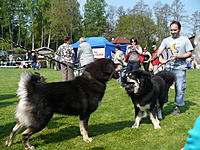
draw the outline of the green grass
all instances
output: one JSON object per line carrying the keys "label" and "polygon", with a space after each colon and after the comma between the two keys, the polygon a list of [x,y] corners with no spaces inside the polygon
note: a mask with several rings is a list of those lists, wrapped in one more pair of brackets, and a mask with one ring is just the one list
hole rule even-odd
{"label": "green grass", "polygon": [[[89,123],[89,136],[93,138],[93,142],[89,143],[84,142],[79,132],[78,117],[60,115],[56,113],[45,129],[40,132],[33,135],[30,139],[30,143],[35,146],[39,150],[118,150],[178,150],[185,145],[185,140],[188,136],[187,131],[192,128],[195,120],[199,116],[200,90],[199,88],[200,78],[199,74],[200,70],[187,70],[187,89],[185,93],[185,99],[186,105],[181,108],[182,114],[175,117],[170,114],[174,108],[173,99],[174,101],[174,90],[170,89],[169,96],[169,101],[164,108],[164,120],[162,120],[160,124],[162,129],[158,130],[154,130],[149,118],[141,120],[141,126],[137,129],[132,129],[131,126],[134,120],[134,111],[133,104],[123,88],[119,88],[120,84],[114,80],[107,83],[107,89],[101,104],[99,108],[92,114]],[[9,69],[1,68],[0,71],[0,150],[18,150],[23,149],[23,145],[21,142],[21,134],[17,135],[14,141],[14,145],[10,147],[5,147],[5,142],[16,121],[14,114],[15,107],[19,100],[16,96],[16,91],[18,87],[17,83],[19,82],[21,71],[20,69]],[[61,81],[61,72],[50,69],[42,69],[37,71],[47,79],[47,82],[52,82]],[[27,71],[32,71],[31,69],[27,69]]]}

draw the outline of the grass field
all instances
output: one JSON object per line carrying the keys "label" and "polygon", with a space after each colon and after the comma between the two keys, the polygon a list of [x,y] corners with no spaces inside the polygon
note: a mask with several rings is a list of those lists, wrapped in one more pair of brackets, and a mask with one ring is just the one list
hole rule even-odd
{"label": "grass field", "polygon": [[[174,90],[170,88],[169,97],[169,102],[164,107],[164,120],[162,120],[160,124],[162,129],[158,130],[154,130],[149,118],[142,120],[139,129],[132,129],[131,126],[134,120],[134,113],[133,104],[123,88],[119,88],[121,84],[114,80],[107,82],[107,89],[101,104],[99,108],[91,115],[89,122],[89,136],[93,138],[93,142],[89,143],[84,142],[79,132],[78,117],[60,115],[56,113],[45,129],[40,132],[33,135],[30,139],[30,143],[35,146],[39,150],[178,150],[185,145],[185,140],[188,136],[187,131],[193,127],[194,122],[199,115],[200,93],[199,84],[200,86],[200,70],[193,69],[195,70],[187,70],[187,88],[185,94],[185,99],[186,105],[181,108],[181,115],[177,116],[172,116],[171,113],[174,108],[173,99],[174,101]],[[18,87],[17,83],[19,82],[21,71],[20,69],[9,69],[1,68],[0,71],[0,150],[22,150],[23,146],[20,133],[17,135],[14,141],[14,145],[10,147],[5,147],[5,142],[16,121],[14,114],[15,107],[19,100],[16,96],[16,91]],[[61,81],[61,72],[50,69],[40,69],[38,72],[47,79],[47,82],[52,82]],[[31,69],[26,71],[32,71]]]}

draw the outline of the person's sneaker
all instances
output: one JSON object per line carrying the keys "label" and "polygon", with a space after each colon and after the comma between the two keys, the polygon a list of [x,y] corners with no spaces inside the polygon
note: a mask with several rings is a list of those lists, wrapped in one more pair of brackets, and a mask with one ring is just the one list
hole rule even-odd
{"label": "person's sneaker", "polygon": [[174,116],[178,116],[180,113],[180,109],[176,108],[175,108],[172,114]]}

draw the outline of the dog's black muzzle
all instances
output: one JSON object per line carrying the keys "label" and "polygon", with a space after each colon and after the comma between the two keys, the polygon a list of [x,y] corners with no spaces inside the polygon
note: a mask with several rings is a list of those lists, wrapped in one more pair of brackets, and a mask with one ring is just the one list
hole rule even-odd
{"label": "dog's black muzzle", "polygon": [[127,77],[125,74],[122,78],[122,87],[124,87],[126,89],[133,88],[134,83],[132,82],[128,82]]}
{"label": "dog's black muzzle", "polygon": [[112,78],[117,79],[119,78],[119,73],[115,71],[113,74]]}

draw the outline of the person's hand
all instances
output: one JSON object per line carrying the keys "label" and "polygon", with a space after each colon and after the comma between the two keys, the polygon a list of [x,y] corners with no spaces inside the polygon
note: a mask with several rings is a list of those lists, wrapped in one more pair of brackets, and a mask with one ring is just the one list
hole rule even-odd
{"label": "person's hand", "polygon": [[167,62],[167,60],[162,58],[161,56],[159,59],[159,62],[162,64],[166,64]]}
{"label": "person's hand", "polygon": [[175,54],[174,53],[172,59],[174,60],[179,59],[179,55]]}

